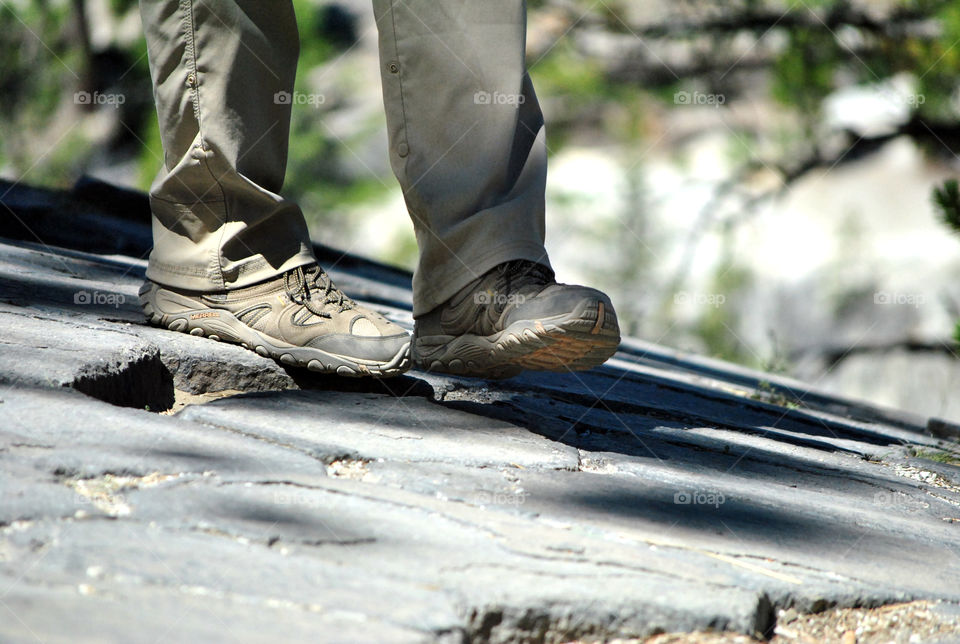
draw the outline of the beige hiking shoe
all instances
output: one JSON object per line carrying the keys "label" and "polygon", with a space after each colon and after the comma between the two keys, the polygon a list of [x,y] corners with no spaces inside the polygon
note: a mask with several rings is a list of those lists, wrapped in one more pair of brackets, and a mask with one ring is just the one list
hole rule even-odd
{"label": "beige hiking shoe", "polygon": [[349,376],[395,376],[409,368],[409,334],[401,327],[387,320],[381,315],[358,305],[337,288],[321,268],[316,264],[290,270],[277,278],[248,287],[220,292],[196,292],[172,288],[147,281],[140,290],[140,302],[149,321],[155,325],[197,336],[239,344],[285,365],[305,367],[313,371]]}
{"label": "beige hiking shoe", "polygon": [[618,321],[609,297],[594,288],[557,283],[550,268],[525,260],[516,260],[499,265],[465,287],[444,304],[416,320],[412,351],[414,364],[425,370],[493,378],[511,377],[524,370],[573,371],[589,369],[600,365],[615,353],[620,341]]}

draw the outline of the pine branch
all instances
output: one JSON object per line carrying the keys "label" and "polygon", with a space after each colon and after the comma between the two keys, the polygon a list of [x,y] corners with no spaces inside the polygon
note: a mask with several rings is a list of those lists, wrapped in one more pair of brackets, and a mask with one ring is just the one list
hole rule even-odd
{"label": "pine branch", "polygon": [[934,188],[932,194],[932,200],[941,221],[956,234],[960,236],[960,186],[956,179],[951,179],[944,182],[942,186]]}

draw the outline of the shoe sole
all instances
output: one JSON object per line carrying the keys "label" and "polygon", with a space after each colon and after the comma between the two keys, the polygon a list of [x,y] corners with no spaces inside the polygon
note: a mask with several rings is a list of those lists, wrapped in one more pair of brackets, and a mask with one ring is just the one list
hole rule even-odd
{"label": "shoe sole", "polygon": [[243,323],[225,309],[201,308],[173,313],[166,313],[158,309],[149,296],[153,286],[147,282],[139,291],[139,300],[148,321],[155,326],[213,340],[237,344],[264,357],[271,358],[286,366],[305,368],[315,372],[350,377],[368,377],[383,378],[397,376],[408,370],[411,365],[409,341],[390,359],[385,362],[329,353],[315,348],[295,346],[260,333]]}
{"label": "shoe sole", "polygon": [[615,315],[611,309],[601,301],[593,300],[580,304],[572,313],[541,320],[523,320],[514,323],[499,333],[489,336],[468,335],[415,338],[412,349],[414,365],[423,370],[489,378],[505,378],[514,376],[525,370],[551,371],[558,372],[587,370],[601,365],[615,353],[621,341]]}

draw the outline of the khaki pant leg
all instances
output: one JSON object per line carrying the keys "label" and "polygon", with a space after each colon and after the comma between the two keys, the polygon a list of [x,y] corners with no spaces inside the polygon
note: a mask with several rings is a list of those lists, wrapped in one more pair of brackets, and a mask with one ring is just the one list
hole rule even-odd
{"label": "khaki pant leg", "polygon": [[389,135],[391,164],[403,190],[421,253],[414,277],[414,316],[425,314],[481,274],[505,260],[528,259],[548,264],[544,243],[544,193],[546,173],[546,148],[542,113],[525,67],[526,8],[523,0],[373,0],[379,35],[382,80]]}
{"label": "khaki pant leg", "polygon": [[163,164],[151,188],[154,246],[146,275],[156,282],[186,289],[211,290],[244,286],[273,277],[292,267],[313,262],[308,231],[299,206],[278,196],[286,166],[292,92],[299,49],[296,23],[291,2],[276,0],[140,0],[164,154]]}

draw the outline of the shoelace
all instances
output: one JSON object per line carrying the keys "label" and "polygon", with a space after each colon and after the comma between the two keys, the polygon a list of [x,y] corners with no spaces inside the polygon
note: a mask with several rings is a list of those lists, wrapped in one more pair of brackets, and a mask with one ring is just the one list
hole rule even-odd
{"label": "shoelace", "polygon": [[[335,286],[329,277],[318,265],[305,270],[301,266],[284,273],[284,284],[287,296],[294,302],[305,307],[312,313],[318,316],[329,318],[334,314],[327,309],[327,305],[334,305],[338,313],[352,308],[354,303],[340,289]],[[295,284],[290,285],[293,279]],[[315,294],[321,297],[314,297]]]}

